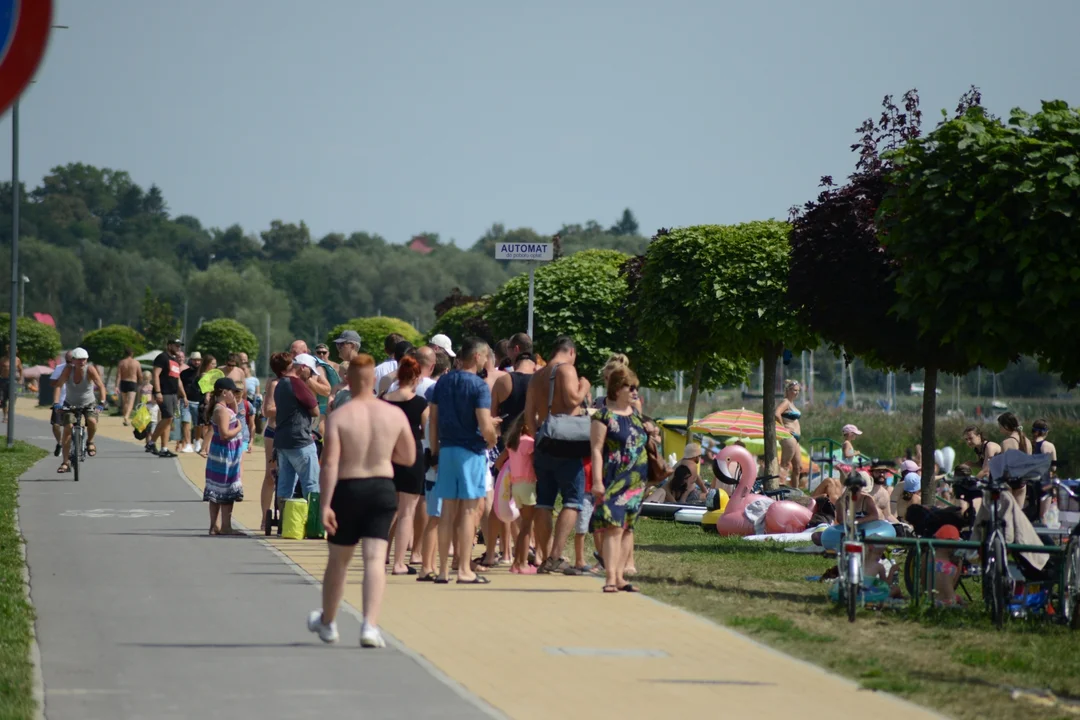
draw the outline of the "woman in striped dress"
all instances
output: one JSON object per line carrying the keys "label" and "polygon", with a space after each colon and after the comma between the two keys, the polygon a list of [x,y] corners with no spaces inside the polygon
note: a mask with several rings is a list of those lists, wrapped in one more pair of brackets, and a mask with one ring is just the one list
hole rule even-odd
{"label": "woman in striped dress", "polygon": [[[216,380],[209,410],[213,434],[208,451],[203,501],[209,501],[210,523],[209,535],[230,535],[239,534],[231,527],[232,503],[244,500],[241,479],[242,445],[241,433],[242,425],[237,413],[237,403],[242,402],[242,398],[233,380],[227,377]],[[221,516],[221,528],[217,528],[219,512]]]}

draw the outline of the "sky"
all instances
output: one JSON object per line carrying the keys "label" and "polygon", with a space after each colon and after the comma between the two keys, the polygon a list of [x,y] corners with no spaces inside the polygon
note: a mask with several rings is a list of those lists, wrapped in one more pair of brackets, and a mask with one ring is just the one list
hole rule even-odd
{"label": "sky", "polygon": [[[864,118],[878,115],[883,96],[918,88],[928,124],[974,83],[991,111],[1001,114],[1016,106],[1034,110],[1043,99],[1063,99],[1080,106],[1080,82],[1074,43],[1080,12],[1077,0],[905,0],[754,0],[546,0],[535,2],[496,0],[168,0],[57,0],[54,22],[71,28],[53,32],[45,59],[20,104],[20,178],[32,188],[52,166],[76,161],[128,171],[139,185],[160,185],[173,214],[193,214],[209,227],[239,223],[250,233],[267,228],[273,219],[307,223],[316,239],[329,232],[371,231],[399,243],[424,230],[468,248],[495,222],[551,234],[564,224],[595,219],[608,226],[629,206],[647,235],[662,227],[786,217],[789,207],[815,197],[821,175],[847,176],[853,166],[854,130]],[[0,176],[10,178],[11,142],[0,142]],[[0,138],[11,137],[9,113],[0,122]]]}

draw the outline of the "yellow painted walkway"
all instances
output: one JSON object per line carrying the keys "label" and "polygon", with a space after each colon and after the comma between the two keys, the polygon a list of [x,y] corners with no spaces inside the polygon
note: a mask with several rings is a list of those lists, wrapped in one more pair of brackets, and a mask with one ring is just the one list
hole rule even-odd
{"label": "yellow painted walkway", "polygon": [[[490,587],[463,587],[415,582],[415,576],[389,577],[381,625],[385,630],[467,689],[513,719],[718,717],[763,720],[826,720],[856,716],[883,720],[939,717],[885,694],[859,690],[855,684],[767,648],[711,622],[641,596],[601,593],[599,579],[558,576],[516,576],[494,569]],[[260,526],[258,495],[264,467],[262,448],[246,456],[243,471],[247,500],[236,507],[235,516],[247,529]],[[326,563],[326,545],[320,541],[289,541],[275,537],[265,540],[314,577],[321,579]],[[204,461],[195,454],[181,455],[181,467],[194,485],[203,487]],[[106,437],[137,442],[117,418],[103,418],[101,432]],[[358,561],[346,590],[346,602],[361,608],[360,566]],[[25,400],[18,412],[47,422],[49,412],[28,407]],[[312,592],[312,607],[318,607],[318,594]]]}

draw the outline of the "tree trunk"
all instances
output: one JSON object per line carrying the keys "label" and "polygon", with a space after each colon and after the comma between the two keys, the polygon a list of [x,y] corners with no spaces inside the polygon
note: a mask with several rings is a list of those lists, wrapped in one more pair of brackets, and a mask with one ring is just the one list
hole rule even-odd
{"label": "tree trunk", "polygon": [[[775,384],[777,372],[777,360],[782,348],[778,343],[767,343],[765,347],[764,368],[765,376],[763,386],[768,389],[763,395],[764,462],[766,475],[778,475],[775,411],[776,405]],[[775,489],[778,485],[778,480],[770,480],[765,483],[765,489]]]}
{"label": "tree trunk", "polygon": [[935,465],[934,456],[936,445],[935,431],[936,427],[936,392],[938,381],[938,369],[934,367],[925,367],[921,438],[922,450],[922,503],[929,508],[933,504],[935,487],[934,478],[934,469]]}
{"label": "tree trunk", "polygon": [[689,442],[691,434],[690,430],[695,418],[696,406],[703,369],[703,362],[699,362],[694,369],[693,381],[687,414],[686,435]]}

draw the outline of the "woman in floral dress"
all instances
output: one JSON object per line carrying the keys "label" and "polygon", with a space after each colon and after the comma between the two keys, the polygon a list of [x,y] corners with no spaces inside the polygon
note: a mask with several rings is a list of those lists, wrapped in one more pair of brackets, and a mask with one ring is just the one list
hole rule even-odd
{"label": "woman in floral dress", "polygon": [[[208,416],[214,432],[208,450],[203,501],[209,501],[210,523],[209,535],[229,535],[240,534],[231,527],[232,503],[244,500],[241,479],[242,447],[241,430],[242,426],[237,414],[237,403],[244,401],[233,380],[227,377],[218,379],[215,383]],[[221,528],[217,528],[219,512],[221,517]]]}
{"label": "woman in floral dress", "polygon": [[625,580],[624,573],[632,542],[632,528],[641,508],[648,471],[646,448],[648,435],[640,415],[634,411],[632,394],[638,389],[637,375],[625,365],[613,370],[606,380],[606,405],[592,416],[591,444],[593,481],[592,492],[597,498],[593,518],[595,528],[603,530],[603,555],[606,578],[603,592],[637,592],[637,588]]}

